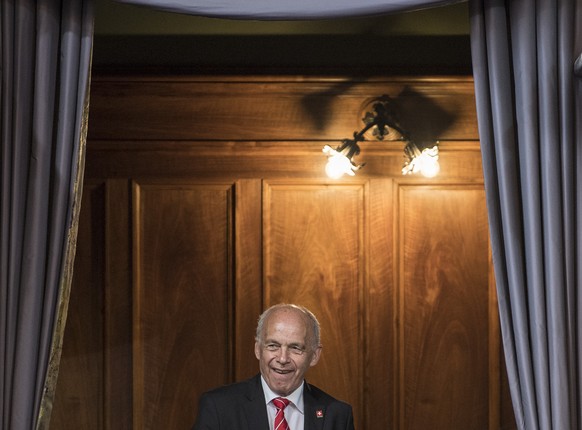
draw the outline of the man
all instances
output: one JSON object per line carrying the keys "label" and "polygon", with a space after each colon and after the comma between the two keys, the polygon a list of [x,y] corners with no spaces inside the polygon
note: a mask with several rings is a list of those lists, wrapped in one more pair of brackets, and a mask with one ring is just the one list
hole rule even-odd
{"label": "man", "polygon": [[304,379],[305,372],[319,361],[322,347],[320,340],[320,326],[315,316],[306,308],[289,304],[279,304],[268,309],[260,316],[256,330],[255,345],[255,354],[259,362],[260,374],[246,381],[218,388],[202,395],[200,402],[198,417],[193,430],[354,430],[352,410],[351,406],[334,398],[316,387],[307,383]]}

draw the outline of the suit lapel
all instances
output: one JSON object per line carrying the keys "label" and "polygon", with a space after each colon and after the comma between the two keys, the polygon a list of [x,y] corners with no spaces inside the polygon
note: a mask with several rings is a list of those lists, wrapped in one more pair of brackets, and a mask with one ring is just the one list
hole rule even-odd
{"label": "suit lapel", "polygon": [[304,389],[304,406],[305,418],[305,430],[322,430],[325,418],[326,409],[324,405],[318,402],[318,401],[314,396],[307,382],[305,382]]}
{"label": "suit lapel", "polygon": [[245,410],[248,426],[248,430],[269,430],[267,411],[266,411],[264,394],[261,386],[260,375],[250,380],[248,386],[248,390],[246,394],[247,402]]}

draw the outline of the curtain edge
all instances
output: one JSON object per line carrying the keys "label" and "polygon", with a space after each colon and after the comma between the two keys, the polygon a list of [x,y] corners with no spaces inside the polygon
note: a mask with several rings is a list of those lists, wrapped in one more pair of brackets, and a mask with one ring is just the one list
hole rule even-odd
{"label": "curtain edge", "polygon": [[72,221],[67,234],[67,240],[63,270],[59,284],[59,294],[48,364],[41,401],[36,424],[36,430],[45,430],[49,427],[58,378],[63,341],[65,332],[69,301],[73,276],[73,271],[76,252],[78,231],[82,196],[88,126],[91,77],[91,65],[89,65],[89,73],[86,90],[79,141],[79,150],[77,158],[77,172],[74,184],[72,215]]}

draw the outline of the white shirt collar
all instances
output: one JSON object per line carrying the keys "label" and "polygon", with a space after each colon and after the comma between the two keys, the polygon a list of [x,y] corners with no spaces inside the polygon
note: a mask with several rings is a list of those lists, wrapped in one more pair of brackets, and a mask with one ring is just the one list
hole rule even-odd
{"label": "white shirt collar", "polygon": [[[298,410],[302,414],[304,414],[304,409],[303,392],[304,380],[300,386],[289,395],[284,397],[288,399]],[[261,381],[265,399],[266,404],[269,404],[273,399],[281,396],[273,392],[269,387],[262,375],[261,376]]]}

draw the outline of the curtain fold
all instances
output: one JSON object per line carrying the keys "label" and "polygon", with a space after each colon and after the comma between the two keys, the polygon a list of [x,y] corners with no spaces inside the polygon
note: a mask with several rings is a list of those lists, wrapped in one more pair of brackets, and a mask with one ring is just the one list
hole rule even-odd
{"label": "curtain fold", "polygon": [[270,20],[302,20],[324,19],[373,15],[399,12],[416,9],[433,7],[462,2],[467,0],[321,0],[317,1],[309,0],[247,0],[243,1],[239,0],[116,0],[116,2],[145,6],[167,11],[210,17],[237,19]]}
{"label": "curtain fold", "polygon": [[470,0],[471,38],[476,97],[493,255],[498,293],[503,344],[517,424],[520,429],[567,429],[580,427],[580,354],[579,350],[581,306],[578,291],[582,285],[578,267],[582,267],[580,248],[580,207],[582,203],[582,183],[576,166],[580,165],[582,114],[580,107],[582,93],[575,77],[576,54],[580,52],[575,23],[582,12],[580,1]]}
{"label": "curtain fold", "polygon": [[582,77],[582,54],[580,54],[575,63],[575,68],[574,66],[575,73],[579,78]]}
{"label": "curtain fold", "polygon": [[[74,252],[74,243],[83,168],[83,162],[93,29],[93,0],[1,0],[1,31],[2,67],[0,133],[1,137],[0,264],[0,429],[30,429],[47,426],[50,415],[50,401],[54,392],[54,374],[58,368],[61,335],[58,323],[66,313],[71,272],[66,270]],[[41,404],[45,405],[43,415],[48,421],[39,420]]]}

